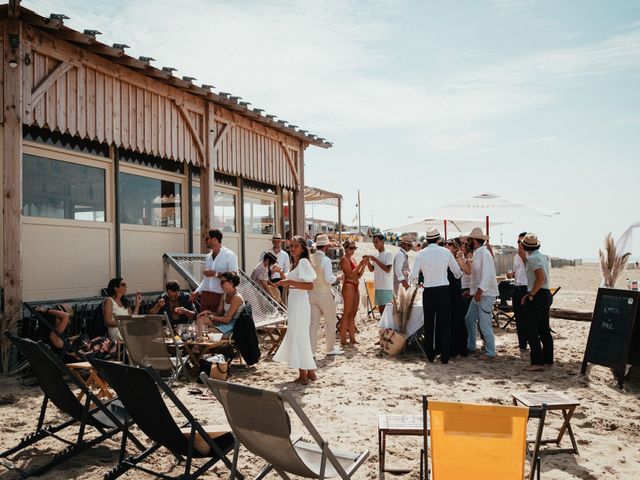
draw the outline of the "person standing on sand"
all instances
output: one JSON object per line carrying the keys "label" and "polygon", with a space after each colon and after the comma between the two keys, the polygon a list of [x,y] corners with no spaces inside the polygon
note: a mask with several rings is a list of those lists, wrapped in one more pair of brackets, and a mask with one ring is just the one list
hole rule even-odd
{"label": "person standing on sand", "polygon": [[358,343],[355,337],[355,318],[360,303],[359,286],[359,281],[363,274],[368,261],[363,257],[358,265],[353,259],[355,251],[357,248],[355,242],[348,240],[343,243],[345,254],[340,261],[340,267],[343,274],[343,281],[342,292],[344,304],[343,313],[339,328],[341,345],[346,347],[347,343],[347,333],[349,336],[349,341],[352,345]]}
{"label": "person standing on sand", "polygon": [[287,274],[279,267],[279,272],[283,278],[279,283],[284,287],[289,287],[288,302],[288,329],[283,341],[273,358],[276,362],[288,363],[289,367],[299,370],[299,375],[293,382],[305,385],[310,381],[317,381],[316,370],[316,365],[311,348],[310,329],[310,319],[311,309],[309,301],[308,291],[312,290],[316,275],[309,259],[309,253],[306,240],[302,237],[296,235],[291,240],[290,245],[291,261],[292,270]]}
{"label": "person standing on sand", "polygon": [[383,314],[386,305],[392,302],[393,298],[393,273],[392,269],[394,260],[393,252],[385,250],[384,235],[378,233],[373,236],[373,243],[378,252],[377,257],[372,255],[366,255],[362,257],[368,261],[367,268],[374,273],[375,303],[378,307],[381,315]]}
{"label": "person standing on sand", "polygon": [[526,335],[530,347],[531,365],[524,369],[528,371],[538,371],[543,370],[544,366],[551,367],[554,361],[553,340],[550,330],[549,317],[549,312],[553,299],[549,289],[549,263],[546,257],[540,253],[540,242],[535,234],[529,233],[522,240],[522,247],[526,254],[527,295],[521,299],[525,321]]}
{"label": "person standing on sand", "polygon": [[433,362],[436,356],[436,351],[440,351],[442,364],[447,364],[449,360],[451,341],[451,312],[452,308],[449,282],[447,273],[449,268],[456,278],[460,278],[463,273],[451,252],[445,248],[437,245],[440,235],[438,229],[430,228],[426,233],[426,240],[427,246],[417,254],[413,268],[409,277],[410,282],[415,282],[422,273],[424,283],[423,298],[425,351],[428,361]]}
{"label": "person standing on sand", "polygon": [[527,348],[527,341],[525,321],[521,303],[523,297],[527,296],[527,283],[528,285],[526,270],[525,266],[526,254],[522,246],[522,241],[528,232],[522,232],[518,237],[517,243],[519,247],[515,256],[514,254],[513,271],[511,274],[507,273],[507,277],[514,279],[514,283],[512,293],[512,303],[516,326],[519,349],[524,352]]}
{"label": "person standing on sand", "polygon": [[316,354],[318,333],[320,325],[320,318],[324,315],[325,323],[325,348],[326,355],[340,355],[345,352],[335,348],[335,338],[337,318],[335,301],[331,291],[331,285],[342,279],[343,275],[333,276],[331,261],[326,254],[330,242],[327,235],[321,234],[315,238],[316,252],[312,254],[310,260],[316,274],[313,284],[313,290],[309,292],[309,299],[311,307],[311,321],[310,326],[311,346],[314,358]]}
{"label": "person standing on sand", "polygon": [[498,295],[494,257],[485,244],[489,237],[484,235],[481,229],[477,227],[471,231],[468,237],[473,256],[471,267],[467,264],[461,264],[463,270],[471,275],[470,294],[472,298],[465,320],[468,334],[467,341],[467,349],[470,353],[474,353],[476,348],[476,321],[484,338],[486,353],[479,358],[483,360],[495,360],[496,355],[494,335],[492,327],[492,311],[495,300]]}
{"label": "person standing on sand", "polygon": [[400,238],[400,249],[395,255],[393,263],[393,281],[394,295],[398,295],[400,286],[404,287],[404,289],[409,289],[408,275],[410,271],[408,256],[408,252],[412,247],[413,239],[410,235],[405,235]]}

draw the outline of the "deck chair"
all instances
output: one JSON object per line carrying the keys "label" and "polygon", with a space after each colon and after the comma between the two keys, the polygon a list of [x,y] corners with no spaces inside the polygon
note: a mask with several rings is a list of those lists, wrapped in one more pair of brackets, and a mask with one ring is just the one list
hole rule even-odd
{"label": "deck chair", "polygon": [[[320,435],[293,396],[286,388],[279,392],[274,392],[211,379],[204,372],[199,377],[211,390],[223,407],[236,440],[233,462],[233,472],[237,466],[240,442],[253,453],[265,459],[269,463],[254,480],[263,479],[271,470],[275,470],[282,478],[289,479],[288,473],[306,478],[321,479],[338,476],[343,479],[350,479],[370,454],[368,449],[358,454],[330,449],[328,444]],[[285,407],[285,402],[293,409],[313,439],[313,442],[303,442],[301,438],[291,442],[291,422]]]}
{"label": "deck chair", "polygon": [[[494,305],[493,318],[499,328],[506,329],[511,323],[515,321],[515,313],[512,307],[508,309],[503,308],[499,306],[496,301],[496,305]],[[562,287],[557,287],[555,288],[551,288],[550,291],[552,299]],[[500,316],[506,317],[507,321],[502,327],[500,327],[498,320]]]}
{"label": "deck chair", "polygon": [[371,316],[374,319],[376,319],[375,312],[378,312],[378,316],[381,312],[375,302],[375,287],[373,281],[365,281],[365,284],[367,296],[367,317]]}
{"label": "deck chair", "polygon": [[[135,367],[102,360],[91,360],[94,367],[107,379],[118,394],[127,411],[140,429],[154,442],[151,446],[136,456],[124,459],[113,469],[104,476],[105,480],[115,479],[132,468],[162,478],[196,479],[221,459],[230,469],[232,465],[225,455],[233,449],[234,439],[230,432],[213,432],[205,430],[152,367]],[[156,472],[139,464],[145,459],[161,447],[166,447],[177,459],[185,461],[185,469],[182,475],[172,477]],[[187,421],[181,426],[178,425],[169,411],[163,399],[162,393],[172,402]],[[193,458],[204,458],[208,459],[200,467],[191,471]],[[124,452],[126,445],[123,440],[120,452]]]}
{"label": "deck chair", "polygon": [[164,338],[163,326],[167,318],[163,315],[117,315],[116,320],[128,354],[130,362],[139,366],[151,366],[158,371],[171,372],[170,384],[184,371],[184,366],[188,357],[180,355],[180,350],[175,340],[173,344],[175,348],[176,356],[170,357]]}
{"label": "deck chair", "polygon": [[[421,479],[428,479],[430,472],[432,480],[446,480],[477,478],[490,478],[494,480],[510,480],[523,478],[527,448],[526,435],[530,409],[525,407],[504,406],[432,401],[428,401],[426,395],[423,399],[423,425],[429,425],[430,429],[425,429],[423,454],[424,470],[421,463]],[[533,479],[534,473],[539,471],[539,448],[542,429],[539,424],[536,444],[533,451],[529,479]],[[543,425],[546,409],[545,404],[537,415]],[[428,449],[430,445],[431,471],[429,470]]]}
{"label": "deck chair", "polygon": [[[28,435],[17,445],[1,453],[0,460],[7,468],[18,471],[23,478],[30,475],[38,475],[47,471],[83,451],[96,445],[122,431],[125,436],[129,436],[135,445],[142,450],[144,446],[125,429],[129,422],[127,413],[120,401],[116,400],[106,403],[101,402],[84,384],[73,377],[59,358],[44,343],[21,338],[6,331],[6,335],[10,340],[27,359],[44,393],[44,397],[35,432]],[[51,460],[30,470],[16,467],[7,457],[50,436],[64,443],[67,447],[53,456]],[[49,401],[70,418],[60,424],[45,426],[45,416]],[[69,440],[58,435],[58,433],[76,424],[80,424],[75,440]],[[81,404],[67,383],[69,381],[80,389],[86,396],[85,401]],[[91,439],[85,439],[85,431],[90,426],[100,434]],[[92,404],[97,407],[91,409]]]}
{"label": "deck chair", "polygon": [[48,333],[52,332],[62,341],[64,345],[59,351],[59,356],[64,360],[67,352],[72,352],[76,353],[70,340],[66,334],[58,332],[48,318],[39,311],[31,304],[24,302],[23,305],[37,321],[40,328],[44,329]]}

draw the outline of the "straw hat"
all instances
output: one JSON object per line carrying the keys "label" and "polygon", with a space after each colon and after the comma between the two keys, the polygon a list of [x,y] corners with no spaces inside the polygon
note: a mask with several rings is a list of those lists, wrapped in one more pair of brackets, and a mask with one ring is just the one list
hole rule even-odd
{"label": "straw hat", "polygon": [[483,234],[482,229],[478,227],[476,227],[472,229],[472,230],[466,238],[470,238],[482,240],[488,240],[489,237],[487,235]]}
{"label": "straw hat", "polygon": [[319,247],[328,245],[330,243],[327,235],[323,234],[321,234],[317,236],[315,243],[316,246]]}
{"label": "straw hat", "polygon": [[399,238],[401,243],[405,243],[412,244],[414,240],[414,238],[410,235],[404,235]]}
{"label": "straw hat", "polygon": [[521,242],[523,246],[524,247],[528,247],[533,248],[540,247],[540,243],[538,238],[536,234],[532,233],[528,233],[522,240]]}
{"label": "straw hat", "polygon": [[278,233],[276,233],[272,236],[272,240],[282,240],[282,236]]}
{"label": "straw hat", "polygon": [[426,239],[429,240],[434,240],[440,238],[440,234],[439,230],[435,227],[430,227],[426,232]]}

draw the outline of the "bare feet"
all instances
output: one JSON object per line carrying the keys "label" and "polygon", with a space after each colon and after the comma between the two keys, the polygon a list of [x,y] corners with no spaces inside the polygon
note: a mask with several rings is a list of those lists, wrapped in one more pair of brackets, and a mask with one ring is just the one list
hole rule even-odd
{"label": "bare feet", "polygon": [[531,372],[544,371],[544,367],[541,365],[531,365],[523,368],[524,371]]}
{"label": "bare feet", "polygon": [[309,379],[305,377],[298,377],[292,382],[302,385],[306,385],[309,383]]}
{"label": "bare feet", "polygon": [[353,344],[359,344],[359,343],[355,338],[351,338],[353,339],[350,339],[350,343]]}
{"label": "bare feet", "polygon": [[316,371],[309,371],[307,375],[308,380],[313,381],[317,381],[318,378],[315,372]]}

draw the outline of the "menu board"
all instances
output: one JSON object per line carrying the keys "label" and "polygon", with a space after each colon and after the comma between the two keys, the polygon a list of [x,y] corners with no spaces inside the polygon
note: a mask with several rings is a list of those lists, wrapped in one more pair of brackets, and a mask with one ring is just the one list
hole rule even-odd
{"label": "menu board", "polygon": [[624,376],[624,368],[631,358],[635,362],[640,356],[640,345],[638,341],[640,327],[635,328],[640,300],[640,292],[627,290],[599,288],[582,366],[582,374],[586,372],[587,362],[611,367]]}

